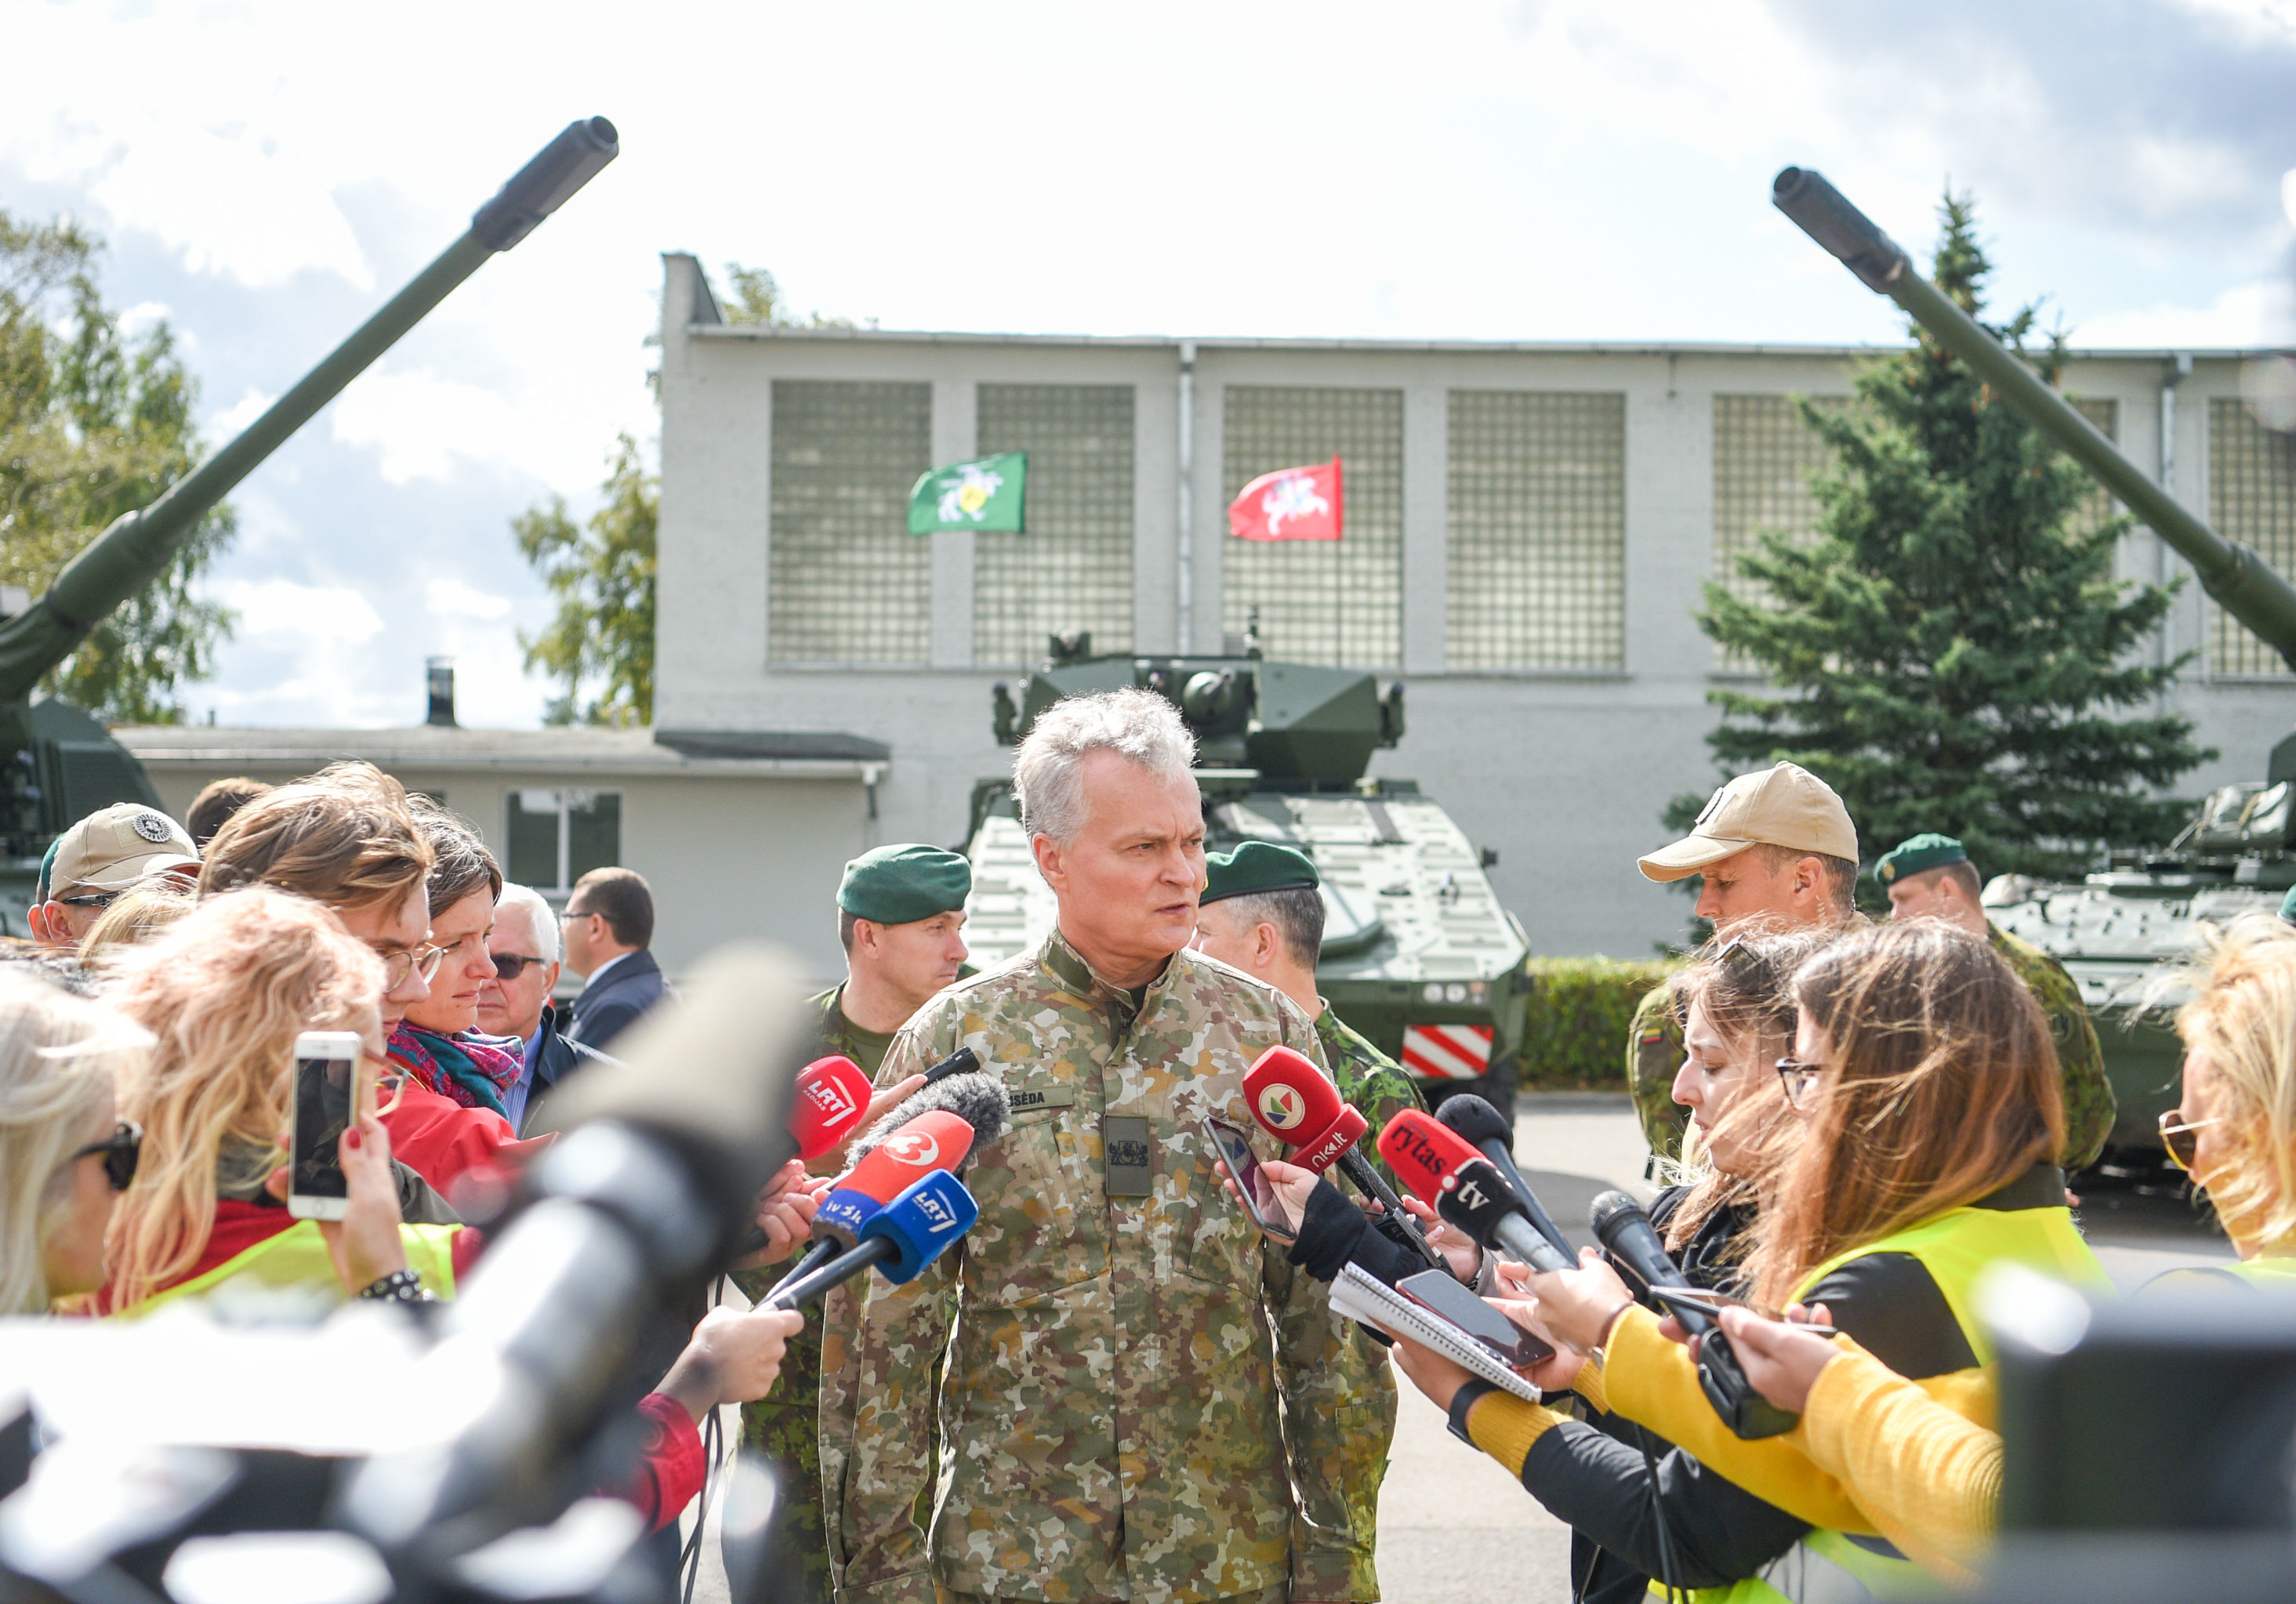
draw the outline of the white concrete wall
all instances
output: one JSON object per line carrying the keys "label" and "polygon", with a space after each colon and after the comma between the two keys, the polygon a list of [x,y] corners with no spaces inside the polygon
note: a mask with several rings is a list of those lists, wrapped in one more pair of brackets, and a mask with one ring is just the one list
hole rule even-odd
{"label": "white concrete wall", "polygon": [[[836,935],[834,894],[845,862],[870,843],[865,793],[856,780],[776,778],[761,780],[710,777],[579,778],[540,770],[486,772],[393,765],[390,769],[405,786],[433,794],[477,826],[490,847],[501,855],[512,791],[575,785],[621,793],[621,863],[647,876],[656,901],[655,952],[665,970],[676,976],[718,945],[739,940],[766,940],[794,952],[825,983],[845,973]],[[270,771],[260,765],[146,761],[163,806],[179,819],[204,785],[232,773],[282,783],[309,766]]]}
{"label": "white concrete wall", "polygon": [[[1717,783],[1702,737],[1712,726],[1713,651],[1690,618],[1712,565],[1712,398],[1718,393],[1848,393],[1848,352],[1808,350],[1699,350],[1199,344],[1194,366],[1193,646],[1218,650],[1221,613],[1223,387],[1228,383],[1355,385],[1404,391],[1404,654],[1409,734],[1373,771],[1417,780],[1500,859],[1493,881],[1542,952],[1640,956],[1682,932],[1688,901],[1641,880],[1633,859],[1667,838],[1657,818],[1669,799]],[[915,668],[772,669],[763,626],[773,378],[900,378],[935,385],[935,461],[971,452],[969,389],[981,381],[1136,383],[1136,615],[1140,650],[1167,649],[1177,637],[1177,342],[1069,341],[942,336],[688,333],[675,261],[666,303],[659,722],[666,726],[842,729],[890,743],[895,759],[874,839],[958,843],[972,781],[1009,767],[988,734],[989,685],[1005,672],[968,667],[971,561],[952,547],[936,556],[934,663]],[[1620,392],[1626,406],[1626,668],[1620,673],[1464,674],[1445,668],[1444,529],[1448,393],[1456,387]],[[2186,794],[2261,772],[2266,749],[2296,721],[2296,681],[2214,682],[2195,668],[2172,700],[2224,753],[2179,787]],[[2141,467],[2158,469],[2160,359],[2147,357],[2078,361],[2069,389],[2119,399],[2120,441]],[[2177,494],[2206,515],[2207,399],[2237,391],[2237,362],[2204,357],[2179,391]],[[2132,579],[2189,572],[2142,531],[2125,543],[2120,571]],[[2173,655],[2200,644],[2204,622],[2197,585],[2187,585],[2164,647]]]}

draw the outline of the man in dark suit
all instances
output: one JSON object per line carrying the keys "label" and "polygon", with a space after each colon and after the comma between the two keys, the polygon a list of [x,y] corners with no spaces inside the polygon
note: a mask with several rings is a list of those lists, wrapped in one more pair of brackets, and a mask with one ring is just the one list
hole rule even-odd
{"label": "man in dark suit", "polygon": [[655,914],[648,882],[635,871],[618,867],[594,869],[580,877],[570,894],[562,919],[566,962],[585,978],[585,987],[571,1007],[571,1024],[563,1033],[574,1042],[602,1050],[666,994],[666,983],[649,950]]}
{"label": "man in dark suit", "polygon": [[521,1042],[524,1065],[519,1081],[505,1091],[505,1103],[512,1123],[522,1137],[553,1129],[541,1114],[562,1078],[582,1066],[617,1061],[564,1035],[567,1010],[551,1000],[562,969],[559,919],[540,894],[525,886],[506,884],[498,902],[488,949],[496,968],[496,977],[480,986],[477,1023],[481,1032]]}

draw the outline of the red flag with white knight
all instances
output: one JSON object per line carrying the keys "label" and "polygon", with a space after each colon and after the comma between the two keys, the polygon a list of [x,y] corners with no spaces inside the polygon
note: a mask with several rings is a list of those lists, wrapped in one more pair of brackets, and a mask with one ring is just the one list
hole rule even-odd
{"label": "red flag with white knight", "polygon": [[1325,464],[1283,469],[1257,477],[1245,486],[1228,508],[1231,533],[1237,538],[1254,540],[1339,540],[1341,537],[1343,516],[1341,460],[1336,457]]}

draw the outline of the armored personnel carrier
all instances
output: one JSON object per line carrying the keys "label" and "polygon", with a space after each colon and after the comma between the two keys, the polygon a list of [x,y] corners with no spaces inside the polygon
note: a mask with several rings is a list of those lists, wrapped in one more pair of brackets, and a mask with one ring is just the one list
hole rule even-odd
{"label": "armored personnel carrier", "polygon": [[[2202,924],[2220,925],[2250,909],[2276,910],[2296,876],[2296,734],[2272,748],[2262,779],[2223,787],[2206,797],[2194,820],[2164,847],[2113,852],[2107,867],[2072,884],[2002,876],[1983,894],[1988,914],[1999,926],[2053,953],[2079,982],[2095,1022],[2120,1109],[2112,1142],[2121,1147],[2158,1147],[2157,1115],[2177,1101],[2181,1049],[2159,1008],[2146,1006],[2161,968],[2192,950]],[[2053,387],[1913,267],[1907,253],[1814,170],[1789,167],[1776,175],[1773,202],[1870,287],[1894,300],[2193,564],[2205,592],[2296,668],[2296,589],[2251,547],[2225,539],[2135,465]]]}
{"label": "armored personnel carrier", "polygon": [[122,515],[67,564],[44,596],[0,604],[0,935],[29,935],[27,912],[42,858],[54,837],[85,815],[117,802],[161,805],[140,764],[95,720],[57,698],[32,699],[43,678],[74,652],[100,621],[159,575],[201,521],[225,496],[491,256],[513,247],[618,154],[618,134],[610,120],[598,116],[570,124],[473,214],[469,229],[240,434],[214,452],[151,506]]}
{"label": "armored personnel carrier", "polygon": [[[1017,744],[1041,712],[1064,696],[1137,686],[1172,700],[1198,740],[1209,850],[1226,851],[1254,838],[1295,847],[1314,860],[1321,876],[1327,923],[1317,977],[1323,995],[1345,1022],[1406,1065],[1433,1101],[1459,1090],[1481,1094],[1511,1115],[1525,1020],[1523,974],[1529,946],[1520,923],[1502,907],[1485,873],[1496,854],[1477,849],[1447,812],[1412,781],[1365,777],[1374,750],[1397,745],[1404,732],[1403,687],[1362,671],[1264,661],[1253,630],[1235,655],[1165,657],[1094,654],[1088,634],[1053,637],[1047,662],[1014,688],[1001,681],[993,689],[994,731],[1000,744]],[[1006,778],[975,785],[966,849],[974,874],[965,934],[975,963],[988,965],[1025,951],[1052,929],[1055,902],[1038,873]]]}

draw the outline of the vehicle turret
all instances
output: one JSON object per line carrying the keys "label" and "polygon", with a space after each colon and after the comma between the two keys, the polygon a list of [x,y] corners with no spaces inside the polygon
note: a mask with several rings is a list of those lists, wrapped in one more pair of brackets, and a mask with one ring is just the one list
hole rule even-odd
{"label": "vehicle turret", "polygon": [[474,213],[467,231],[254,421],[146,507],[123,514],[65,565],[48,592],[0,616],[0,856],[37,859],[53,835],[86,813],[117,800],[159,804],[138,765],[85,714],[52,701],[34,705],[31,695],[44,676],[68,658],[104,618],[160,575],[201,522],[236,485],[490,257],[518,243],[618,154],[618,133],[608,119],[594,117],[571,123]]}

